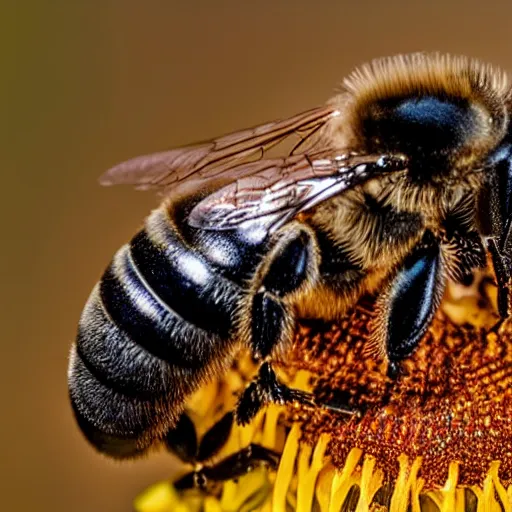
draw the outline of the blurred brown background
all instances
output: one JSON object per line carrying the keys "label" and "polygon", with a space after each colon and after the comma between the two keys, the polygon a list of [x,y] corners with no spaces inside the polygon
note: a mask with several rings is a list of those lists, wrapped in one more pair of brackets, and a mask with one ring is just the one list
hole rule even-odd
{"label": "blurred brown background", "polygon": [[0,52],[2,59],[0,91],[2,247],[0,309],[3,332],[1,339],[0,509],[12,511],[130,511],[133,496],[150,483],[169,475],[174,461],[166,454],[132,464],[115,464],[94,453],[77,432],[68,404],[66,380],[67,354],[84,301],[115,250],[130,237],[156,202],[155,197],[125,189],[103,189],[97,185],[97,176],[114,163],[141,153],[164,149],[291,114],[325,101],[345,74],[362,61],[378,56],[420,50],[439,50],[472,55],[512,69],[511,33],[512,3],[505,1],[336,1],[270,0],[250,2],[194,1],[80,1],[7,2],[3,6]]}

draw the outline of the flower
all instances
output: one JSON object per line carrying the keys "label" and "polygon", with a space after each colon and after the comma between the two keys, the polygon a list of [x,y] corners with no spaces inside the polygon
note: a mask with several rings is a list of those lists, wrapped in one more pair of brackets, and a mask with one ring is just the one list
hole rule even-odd
{"label": "flower", "polygon": [[[512,320],[506,320],[496,333],[489,328],[496,321],[493,289],[485,277],[476,280],[469,294],[467,288],[453,286],[445,298],[442,307],[415,353],[405,362],[397,379],[389,379],[383,370],[384,362],[368,343],[374,314],[372,301],[364,298],[342,322],[329,324],[317,321],[301,321],[292,349],[277,366],[280,376],[288,385],[313,392],[317,402],[329,406],[312,408],[296,404],[285,406],[269,405],[246,427],[235,426],[228,441],[212,464],[254,442],[281,454],[278,468],[255,464],[253,470],[234,481],[229,479],[208,494],[198,490],[177,492],[170,481],[156,484],[136,499],[135,507],[138,512],[197,511],[276,511],[320,512],[355,511],[359,512],[486,511],[512,510],[512,418],[510,414],[512,394]],[[234,406],[236,393],[242,390],[256,370],[248,355],[222,379],[198,392],[189,405],[190,416],[203,434],[221,415]],[[360,411],[350,415],[343,409]]]}

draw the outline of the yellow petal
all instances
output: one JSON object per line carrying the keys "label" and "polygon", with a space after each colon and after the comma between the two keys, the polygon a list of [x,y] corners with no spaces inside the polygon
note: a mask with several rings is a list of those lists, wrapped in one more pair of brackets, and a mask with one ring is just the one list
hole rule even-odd
{"label": "yellow petal", "polygon": [[134,502],[134,507],[137,512],[168,512],[172,511],[181,512],[189,512],[189,508],[183,504],[179,496],[173,486],[169,482],[165,481],[153,485],[146,490],[137,497]]}

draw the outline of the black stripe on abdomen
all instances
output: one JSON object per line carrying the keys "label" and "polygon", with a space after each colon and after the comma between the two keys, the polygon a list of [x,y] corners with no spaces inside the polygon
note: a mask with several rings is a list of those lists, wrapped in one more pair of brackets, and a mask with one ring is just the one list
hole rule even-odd
{"label": "black stripe on abdomen", "polygon": [[243,293],[240,287],[216,272],[205,257],[188,248],[162,209],[154,212],[147,220],[145,229],[136,235],[133,240],[118,251],[98,284],[93,290],[80,319],[77,339],[70,365],[69,389],[77,421],[87,437],[100,450],[121,457],[139,454],[167,428],[172,427],[183,408],[186,400],[202,383],[212,379],[229,363],[234,345],[233,334],[235,329],[233,320]]}
{"label": "black stripe on abdomen", "polygon": [[[195,381],[195,375],[205,364],[206,360],[194,361],[195,367],[187,366],[185,358],[173,349],[166,359],[154,355],[133,339],[126,330],[126,326],[118,323],[108,312],[99,291],[100,285],[97,285],[90,296],[80,320],[77,338],[77,351],[89,371],[99,381],[125,395],[153,401],[163,396],[171,403],[177,402],[190,392]],[[209,340],[206,336],[201,337],[201,333],[196,333],[194,328],[189,328],[188,333],[185,329],[177,330],[172,338],[169,334],[167,344],[171,346],[178,338],[185,344],[192,339],[199,343]],[[187,340],[187,334],[192,335]]]}
{"label": "black stripe on abdomen", "polygon": [[164,303],[146,283],[132,261],[128,246],[124,246],[118,252],[102,278],[100,285],[101,301],[112,320],[126,335],[132,342],[176,367],[199,368],[207,364],[216,346],[222,345],[222,341],[218,335],[201,329],[185,321]]}
{"label": "black stripe on abdomen", "polygon": [[157,210],[148,219],[146,228],[135,236],[130,243],[130,254],[136,268],[151,291],[168,307],[186,321],[208,332],[214,333],[224,338],[229,337],[232,331],[233,314],[242,295],[241,288],[215,272],[204,258],[186,246],[174,231],[161,210]]}
{"label": "black stripe on abdomen", "polygon": [[174,408],[166,401],[159,402],[149,401],[139,398],[129,397],[111,388],[98,380],[88,367],[75,345],[71,351],[69,375],[69,394],[76,420],[86,438],[99,450],[112,456],[121,458],[137,456],[142,453],[160,436],[159,432],[167,425],[173,424],[179,416],[182,408]]}

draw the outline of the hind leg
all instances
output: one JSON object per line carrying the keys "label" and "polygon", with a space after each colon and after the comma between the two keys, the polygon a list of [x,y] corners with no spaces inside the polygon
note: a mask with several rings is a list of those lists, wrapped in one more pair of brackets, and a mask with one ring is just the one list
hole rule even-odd
{"label": "hind leg", "polygon": [[279,381],[272,367],[272,354],[287,347],[292,340],[295,323],[295,315],[292,303],[294,295],[305,293],[313,287],[318,277],[318,250],[314,235],[309,227],[297,222],[288,225],[280,231],[272,249],[259,270],[253,283],[250,303],[242,314],[245,321],[244,330],[254,356],[261,364],[257,377],[249,385],[240,397],[236,411],[236,418],[239,424],[247,424],[257,413],[261,407],[271,402],[281,404],[296,401],[309,406],[315,406],[312,394],[299,390],[291,389]]}

